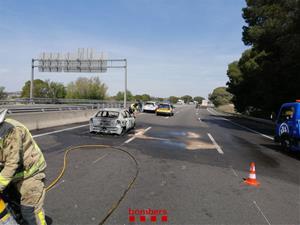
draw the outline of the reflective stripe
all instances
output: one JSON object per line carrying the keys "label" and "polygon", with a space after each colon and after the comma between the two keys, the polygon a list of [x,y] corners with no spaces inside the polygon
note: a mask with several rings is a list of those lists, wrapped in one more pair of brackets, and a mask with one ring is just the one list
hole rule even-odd
{"label": "reflective stripe", "polygon": [[256,179],[256,174],[254,174],[250,173],[249,176],[250,179]]}
{"label": "reflective stripe", "polygon": [[18,173],[14,175],[13,179],[18,179],[23,177],[26,178],[33,175],[37,172],[38,172],[40,167],[44,164],[45,164],[45,161],[43,156],[41,154],[39,161],[35,164],[28,170],[23,171]]}
{"label": "reflective stripe", "polygon": [[[11,220],[9,221],[14,221],[14,220],[11,214],[9,213],[8,213],[0,219],[1,222],[4,223],[8,221],[9,218]],[[9,222],[6,224],[10,224],[10,222]],[[14,224],[13,222],[12,224]]]}
{"label": "reflective stripe", "polygon": [[39,223],[39,225],[48,225],[46,223],[44,214],[42,210],[36,215],[38,215]]}
{"label": "reflective stripe", "polygon": [[[6,209],[6,205],[3,199],[0,197],[0,213],[1,213]],[[0,217],[1,217],[1,216],[0,215]]]}
{"label": "reflective stripe", "polygon": [[9,183],[10,181],[5,178],[0,174],[0,185],[4,186],[5,188]]}

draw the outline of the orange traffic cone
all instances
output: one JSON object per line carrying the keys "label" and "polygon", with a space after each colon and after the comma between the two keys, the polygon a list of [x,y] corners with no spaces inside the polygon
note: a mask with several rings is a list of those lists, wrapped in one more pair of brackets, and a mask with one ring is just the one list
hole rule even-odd
{"label": "orange traffic cone", "polygon": [[251,162],[250,167],[250,171],[249,176],[248,178],[244,180],[244,184],[245,183],[252,186],[256,186],[260,185],[260,181],[259,183],[256,179],[255,164],[254,162]]}

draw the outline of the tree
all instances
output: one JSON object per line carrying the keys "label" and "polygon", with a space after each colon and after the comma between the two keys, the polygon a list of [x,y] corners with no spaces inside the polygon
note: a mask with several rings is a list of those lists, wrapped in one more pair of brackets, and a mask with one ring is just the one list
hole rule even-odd
{"label": "tree", "polygon": [[137,101],[138,100],[142,100],[142,95],[136,95],[132,98],[135,98],[133,99]]}
{"label": "tree", "polygon": [[86,78],[80,77],[74,82],[69,83],[67,86],[67,93],[66,97],[68,98],[75,99],[94,99],[101,100],[105,99],[108,87],[103,83],[102,83],[98,77]]}
{"label": "tree", "polygon": [[193,100],[199,102],[197,103],[202,103],[202,100],[205,100],[205,98],[200,96],[196,96],[196,98],[195,96]]}
{"label": "tree", "polygon": [[259,110],[260,105],[264,103],[264,97],[268,96],[263,93],[268,87],[264,87],[262,76],[262,68],[258,63],[264,55],[264,51],[259,53],[253,49],[247,49],[242,55],[242,56],[238,62],[233,62],[230,64],[228,66],[227,74],[229,78],[229,82],[227,82],[228,87],[227,91],[228,91],[234,95],[232,101],[234,104],[237,111],[244,113],[248,113],[251,111],[255,111]]}
{"label": "tree", "polygon": [[229,78],[229,82],[227,83],[229,86],[229,90],[233,90],[234,88],[240,84],[243,79],[243,76],[239,67],[238,63],[240,63],[237,61],[231,62],[228,66],[227,74]]}
{"label": "tree", "polygon": [[268,116],[273,111],[277,111],[280,105],[284,102],[294,101],[295,99],[300,97],[299,87],[300,79],[299,73],[300,69],[300,44],[300,0],[276,0],[261,1],[247,0],[247,6],[243,10],[243,14],[246,24],[243,28],[243,40],[245,44],[251,47],[243,53],[240,59],[236,62],[229,64],[227,74],[229,78],[228,87],[228,91],[234,94],[233,102],[239,112],[248,112],[252,114],[259,112]]}
{"label": "tree", "polygon": [[[34,90],[33,94],[35,98],[64,98],[66,94],[65,88],[63,84],[61,83],[56,82],[52,82],[49,80],[44,81],[39,79],[35,79],[37,80],[34,80]],[[28,80],[22,88],[21,97],[29,98],[30,96],[30,86],[31,82],[29,81]]]}
{"label": "tree", "polygon": [[147,102],[145,101],[150,101],[151,99],[150,95],[146,94],[143,94],[142,97],[142,101]]}
{"label": "tree", "polygon": [[0,99],[4,99],[8,96],[7,95],[5,92],[4,93],[5,87],[0,86]]}
{"label": "tree", "polygon": [[188,103],[192,101],[193,99],[193,97],[189,95],[185,95],[181,97],[182,101],[183,99],[185,103]]}
{"label": "tree", "polygon": [[[48,88],[48,83],[40,79],[35,79],[33,82],[34,87],[33,92],[33,96],[36,98],[47,98],[48,96],[49,86]],[[28,98],[30,97],[30,89],[31,81],[27,81],[22,88],[21,97]]]}
{"label": "tree", "polygon": [[66,94],[67,94],[66,89],[62,83],[54,82],[50,82],[49,80],[47,81],[48,85],[48,98],[65,98]]}
{"label": "tree", "polygon": [[[116,95],[115,98],[115,100],[119,101],[123,101],[124,99],[124,92],[119,91]],[[131,101],[133,100],[133,96],[131,92],[128,90],[127,89],[126,96],[127,101]]]}
{"label": "tree", "polygon": [[150,95],[146,94],[141,94],[143,95],[136,95],[132,98],[135,100],[140,100],[144,102],[148,101],[152,100],[151,99]]}
{"label": "tree", "polygon": [[173,104],[177,103],[179,99],[179,97],[174,96],[170,96],[169,99],[169,101]]}
{"label": "tree", "polygon": [[226,88],[227,87],[218,87],[213,90],[212,94],[209,95],[209,100],[217,107],[221,105],[231,104],[229,103],[231,103],[232,95],[232,94],[227,91]]}

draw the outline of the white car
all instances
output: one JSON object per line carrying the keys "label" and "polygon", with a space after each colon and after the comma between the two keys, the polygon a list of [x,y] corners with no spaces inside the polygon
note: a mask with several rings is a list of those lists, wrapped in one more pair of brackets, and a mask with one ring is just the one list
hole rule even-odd
{"label": "white car", "polygon": [[155,113],[155,111],[156,111],[158,107],[156,103],[154,102],[146,102],[143,107],[143,112],[150,112]]}
{"label": "white car", "polygon": [[116,134],[120,135],[131,129],[135,127],[135,119],[133,115],[129,113],[127,109],[103,109],[99,111],[91,118],[89,123],[90,127],[90,132],[93,133],[99,133]]}

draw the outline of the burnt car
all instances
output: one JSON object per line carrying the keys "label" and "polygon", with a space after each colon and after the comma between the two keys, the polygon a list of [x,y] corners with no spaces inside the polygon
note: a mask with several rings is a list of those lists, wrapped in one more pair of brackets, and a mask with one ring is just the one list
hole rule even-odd
{"label": "burnt car", "polygon": [[93,133],[101,133],[112,134],[116,134],[120,135],[131,129],[135,127],[135,119],[133,115],[129,113],[127,109],[102,109],[99,111],[91,118],[89,123],[90,127],[90,132]]}

